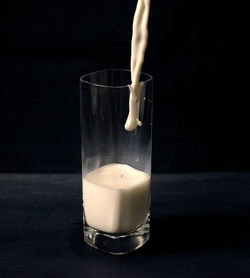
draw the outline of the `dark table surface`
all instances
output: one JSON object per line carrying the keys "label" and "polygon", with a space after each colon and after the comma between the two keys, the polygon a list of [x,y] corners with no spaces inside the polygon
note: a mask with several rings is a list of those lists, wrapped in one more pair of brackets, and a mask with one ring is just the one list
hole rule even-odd
{"label": "dark table surface", "polygon": [[180,278],[191,277],[221,277],[225,278],[250,277],[250,173],[203,173],[198,174],[163,174],[153,175],[152,184],[151,239],[143,248],[124,256],[112,256],[92,249],[83,243],[81,189],[81,175],[74,174],[0,174],[0,277],[73,277],[77,278],[94,277],[176,277]]}

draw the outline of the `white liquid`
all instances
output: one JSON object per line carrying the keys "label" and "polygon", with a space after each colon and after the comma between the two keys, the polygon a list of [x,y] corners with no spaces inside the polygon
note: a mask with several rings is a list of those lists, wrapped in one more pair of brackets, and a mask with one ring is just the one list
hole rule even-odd
{"label": "white liquid", "polygon": [[86,221],[89,226],[108,233],[125,233],[133,230],[146,222],[149,212],[150,180],[150,176],[147,174],[134,168],[124,164],[109,164],[88,173],[83,180],[83,198]]}
{"label": "white liquid", "polygon": [[139,119],[139,113],[140,97],[143,85],[143,83],[139,83],[142,65],[144,60],[144,56],[147,45],[148,37],[148,32],[147,28],[150,6],[150,0],[138,0],[136,10],[134,15],[133,24],[133,30],[131,46],[131,77],[132,83],[129,87],[130,91],[129,108],[129,112],[128,117],[125,124],[125,130],[131,131],[135,129],[137,125],[141,126],[143,124]]}

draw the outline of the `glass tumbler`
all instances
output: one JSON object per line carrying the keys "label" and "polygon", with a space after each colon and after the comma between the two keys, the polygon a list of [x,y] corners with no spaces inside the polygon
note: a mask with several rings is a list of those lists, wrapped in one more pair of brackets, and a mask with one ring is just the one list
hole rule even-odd
{"label": "glass tumbler", "polygon": [[150,198],[152,127],[152,106],[153,78],[149,74],[141,73],[140,81],[143,85],[139,102],[139,119],[143,124],[132,131],[127,131],[124,127],[129,111],[129,101],[131,78],[130,70],[112,69],[93,72],[80,78],[81,133],[82,179],[83,206],[84,240],[88,245],[111,254],[125,254],[137,249],[146,243],[150,236]]}

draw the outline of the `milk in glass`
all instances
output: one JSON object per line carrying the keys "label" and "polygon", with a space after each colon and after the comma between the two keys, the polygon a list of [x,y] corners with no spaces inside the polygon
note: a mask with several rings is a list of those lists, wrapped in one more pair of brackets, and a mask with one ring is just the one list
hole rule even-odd
{"label": "milk in glass", "polygon": [[[150,190],[150,176],[146,173],[124,164],[113,163],[103,166],[88,173],[83,180],[83,196],[85,217],[87,224],[91,227],[104,232],[119,234],[126,233],[137,228],[146,222],[149,214]],[[125,125],[125,129],[130,133],[143,123],[139,119],[139,115],[140,97],[143,86],[139,81],[146,48],[147,47],[148,33],[147,27],[150,7],[150,0],[138,0],[133,22],[133,30],[131,46],[131,85],[129,85],[130,94],[129,101],[129,113]]]}
{"label": "milk in glass", "polygon": [[147,174],[134,168],[124,164],[114,164],[116,163],[106,165],[88,173],[83,180],[83,196],[86,221],[88,225],[96,229],[109,233],[125,233],[133,230],[145,223],[147,219],[149,211],[150,193],[150,176]]}

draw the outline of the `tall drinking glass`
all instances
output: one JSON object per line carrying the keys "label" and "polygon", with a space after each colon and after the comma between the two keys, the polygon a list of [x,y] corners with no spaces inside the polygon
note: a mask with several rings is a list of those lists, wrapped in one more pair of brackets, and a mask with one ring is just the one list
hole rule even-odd
{"label": "tall drinking glass", "polygon": [[132,131],[127,131],[124,127],[129,111],[129,85],[131,81],[131,74],[129,70],[112,69],[93,72],[80,78],[81,131],[82,173],[83,211],[84,229],[84,241],[90,246],[112,254],[124,254],[132,251],[142,246],[149,239],[150,233],[150,192],[151,168],[152,122],[152,101],[153,83],[152,76],[142,73],[140,79],[143,84],[139,105],[139,119],[143,124]]}

